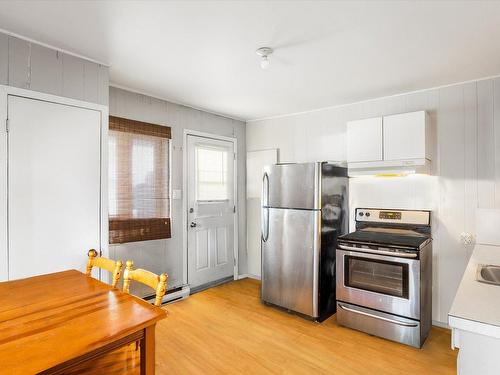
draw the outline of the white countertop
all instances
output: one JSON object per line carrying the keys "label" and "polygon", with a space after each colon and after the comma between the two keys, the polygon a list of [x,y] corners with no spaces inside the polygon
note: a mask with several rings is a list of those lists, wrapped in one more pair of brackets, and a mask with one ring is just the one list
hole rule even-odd
{"label": "white countertop", "polygon": [[500,338],[500,286],[483,283],[476,281],[477,264],[500,265],[500,247],[496,246],[482,245],[476,245],[466,269],[449,313],[449,324],[451,328],[456,328],[474,332],[494,337]]}

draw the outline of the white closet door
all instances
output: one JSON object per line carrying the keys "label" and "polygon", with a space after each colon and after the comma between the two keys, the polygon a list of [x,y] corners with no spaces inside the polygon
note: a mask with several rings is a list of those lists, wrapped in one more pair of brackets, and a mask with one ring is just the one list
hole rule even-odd
{"label": "white closet door", "polygon": [[8,137],[8,184],[9,280],[70,269],[84,270],[87,249],[100,247],[100,133],[101,127],[100,112],[91,110],[9,95],[8,102],[9,132]]}

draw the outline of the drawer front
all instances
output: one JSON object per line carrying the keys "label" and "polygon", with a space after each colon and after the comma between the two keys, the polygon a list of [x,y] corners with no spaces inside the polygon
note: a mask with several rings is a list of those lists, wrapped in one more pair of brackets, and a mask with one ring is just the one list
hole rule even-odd
{"label": "drawer front", "polygon": [[421,348],[420,322],[413,320],[400,317],[361,307],[340,302],[337,302],[337,320],[338,324],[390,340]]}

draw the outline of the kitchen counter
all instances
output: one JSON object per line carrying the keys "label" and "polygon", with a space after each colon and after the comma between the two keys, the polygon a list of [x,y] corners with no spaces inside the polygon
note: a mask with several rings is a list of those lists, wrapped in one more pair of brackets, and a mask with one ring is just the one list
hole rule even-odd
{"label": "kitchen counter", "polygon": [[[474,250],[464,274],[449,313],[449,323],[451,327],[460,328],[467,328],[477,333],[489,335],[500,339],[500,286],[483,283],[476,280],[476,275],[478,264],[500,265],[500,247],[484,245],[477,245]],[[483,331],[486,327],[487,332]]]}
{"label": "kitchen counter", "polygon": [[463,276],[448,316],[449,324],[452,331],[452,348],[460,348],[457,363],[458,373],[462,375],[475,374],[500,374],[500,362],[497,357],[500,350],[500,286],[483,283],[476,280],[477,269],[479,264],[494,265],[500,265],[500,246],[477,245],[474,250]]}

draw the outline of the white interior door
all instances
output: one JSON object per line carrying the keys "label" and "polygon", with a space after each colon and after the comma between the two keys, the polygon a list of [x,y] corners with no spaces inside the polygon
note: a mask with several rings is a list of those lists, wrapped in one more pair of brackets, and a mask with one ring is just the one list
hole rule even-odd
{"label": "white interior door", "polygon": [[234,183],[235,179],[234,156],[234,142],[191,135],[187,135],[187,195],[188,255],[188,282],[192,288],[234,275],[234,240],[235,194]]}
{"label": "white interior door", "polygon": [[247,185],[246,195],[247,229],[247,254],[248,274],[261,277],[261,219],[262,201],[261,201],[263,177],[263,170],[265,166],[276,164],[278,161],[277,154],[277,149],[270,149],[271,150],[248,151],[247,156],[246,167],[247,177],[246,181]]}
{"label": "white interior door", "polygon": [[8,102],[9,130],[8,135],[8,247],[9,280],[70,269],[84,270],[87,249],[100,247],[100,141],[101,125],[100,112],[87,109],[9,95]]}

